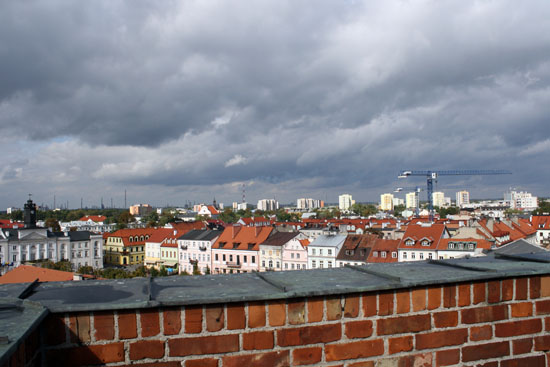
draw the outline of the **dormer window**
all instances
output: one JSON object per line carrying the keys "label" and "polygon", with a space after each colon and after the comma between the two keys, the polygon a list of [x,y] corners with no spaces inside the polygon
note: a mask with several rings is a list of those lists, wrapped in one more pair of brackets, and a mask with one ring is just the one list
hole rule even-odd
{"label": "dormer window", "polygon": [[430,241],[426,239],[425,239],[421,241],[421,245],[424,246],[430,246]]}
{"label": "dormer window", "polygon": [[453,242],[449,242],[448,244],[448,248],[450,249],[454,249],[455,245]]}
{"label": "dormer window", "polygon": [[378,257],[378,251],[374,251],[373,253],[373,257]]}
{"label": "dormer window", "polygon": [[408,246],[413,246],[414,244],[414,240],[410,239],[408,239],[405,241],[405,245]]}

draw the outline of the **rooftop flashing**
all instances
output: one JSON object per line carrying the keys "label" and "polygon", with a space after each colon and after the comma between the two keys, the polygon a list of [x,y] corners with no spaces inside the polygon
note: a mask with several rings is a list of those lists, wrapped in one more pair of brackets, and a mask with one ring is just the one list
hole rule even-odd
{"label": "rooftop flashing", "polygon": [[519,276],[550,274],[550,263],[544,262],[550,260],[550,253],[517,255],[504,257],[487,256],[475,258],[393,263],[373,263],[361,266],[312,270],[195,276],[176,276],[153,278],[140,278],[117,280],[90,280],[83,282],[54,282],[36,285],[25,292],[29,285],[0,285],[0,295],[25,298],[39,303],[53,312],[69,312],[145,308],[163,306],[175,306],[269,300],[314,296],[333,295],[424,286],[481,280],[498,279]]}
{"label": "rooftop flashing", "polygon": [[12,354],[15,353],[20,344],[24,342],[27,337],[36,329],[48,313],[48,309],[37,303],[10,297],[0,297],[0,337],[2,337],[2,343],[0,343],[0,365],[7,365]]}

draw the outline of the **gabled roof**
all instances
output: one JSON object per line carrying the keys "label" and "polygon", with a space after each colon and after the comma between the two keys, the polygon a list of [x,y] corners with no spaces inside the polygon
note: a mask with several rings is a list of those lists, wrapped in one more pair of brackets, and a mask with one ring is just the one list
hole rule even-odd
{"label": "gabled roof", "polygon": [[224,229],[223,232],[213,245],[211,249],[225,249],[240,250],[259,251],[259,244],[265,241],[273,232],[273,228],[269,226],[255,227],[233,226]]}
{"label": "gabled roof", "polygon": [[174,231],[173,229],[163,228],[157,228],[152,232],[149,238],[150,239],[145,240],[145,242],[150,243],[160,243],[164,242],[167,238],[175,237],[174,235]]}
{"label": "gabled roof", "polygon": [[[158,229],[152,228],[137,228],[135,229],[122,229],[118,230],[113,233],[109,234],[107,238],[112,237],[117,237],[121,238],[124,246],[135,246],[144,245],[150,238]],[[134,238],[136,236],[140,237],[138,241],[129,241],[130,237]],[[141,236],[145,237],[143,241],[141,241]]]}
{"label": "gabled roof", "polygon": [[84,216],[78,220],[81,221],[88,221],[90,220],[97,223],[98,222],[103,222],[106,220],[106,216],[100,215],[89,215],[88,216]]}
{"label": "gabled roof", "polygon": [[550,230],[550,216],[548,215],[542,215],[538,216],[532,216],[531,221],[533,228],[537,230]]}
{"label": "gabled roof", "polygon": [[379,237],[372,234],[362,234],[364,235],[351,234],[346,237],[340,250],[337,255],[336,259],[344,261],[357,261],[366,262],[374,242]]}
{"label": "gabled roof", "polygon": [[[373,263],[393,263],[398,262],[398,258],[391,255],[395,252],[397,252],[400,240],[381,239],[379,237],[374,243],[370,254],[366,262]],[[386,255],[384,258],[381,254],[385,251]],[[379,254],[375,257],[375,253]]]}
{"label": "gabled roof", "polygon": [[346,238],[346,236],[342,235],[322,235],[318,237],[308,246],[327,247],[338,247],[342,245]]}
{"label": "gabled roof", "polygon": [[260,246],[277,246],[281,247],[283,246],[295,237],[299,235],[299,232],[276,232],[271,236],[264,241],[265,242],[260,243]]}
{"label": "gabled roof", "polygon": [[[400,249],[434,250],[437,248],[440,239],[442,239],[446,231],[445,224],[434,224],[428,225],[424,224],[420,225],[416,224],[409,224],[404,234],[403,238],[400,243],[399,246]],[[431,241],[428,246],[424,246],[420,243],[422,239],[428,239]],[[414,244],[410,246],[405,245],[406,240],[414,240]]]}
{"label": "gabled roof", "polygon": [[198,230],[203,229],[205,228],[205,224],[203,222],[199,221],[194,221],[196,222],[175,222],[169,223],[164,227],[167,228],[172,228],[177,230],[177,232],[180,236],[192,230]]}
{"label": "gabled roof", "polygon": [[8,272],[0,277],[0,284],[17,283],[23,283],[32,282],[36,280],[40,282],[65,281],[73,281],[74,273],[26,265],[21,265],[16,268]]}
{"label": "gabled roof", "polygon": [[508,243],[502,246],[495,250],[494,249],[494,253],[510,255],[533,253],[547,252],[548,251],[541,247],[540,246],[534,245],[522,239]]}

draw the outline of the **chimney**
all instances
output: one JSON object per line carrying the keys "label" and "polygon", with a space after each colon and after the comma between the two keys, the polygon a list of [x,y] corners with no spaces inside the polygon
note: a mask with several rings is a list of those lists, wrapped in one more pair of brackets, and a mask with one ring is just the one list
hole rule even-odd
{"label": "chimney", "polygon": [[258,236],[261,232],[262,228],[261,226],[257,226],[253,227],[255,228],[255,237],[259,237]]}
{"label": "chimney", "polygon": [[236,237],[239,232],[241,228],[241,226],[236,226],[234,225],[230,228],[232,228],[232,239],[234,239]]}

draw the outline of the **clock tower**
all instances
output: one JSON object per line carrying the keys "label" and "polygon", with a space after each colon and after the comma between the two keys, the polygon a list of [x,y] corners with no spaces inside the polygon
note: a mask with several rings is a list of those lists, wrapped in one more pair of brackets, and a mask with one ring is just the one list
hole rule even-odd
{"label": "clock tower", "polygon": [[24,228],[29,229],[36,228],[36,206],[32,200],[31,199],[29,194],[29,198],[27,202],[25,203],[24,208]]}

